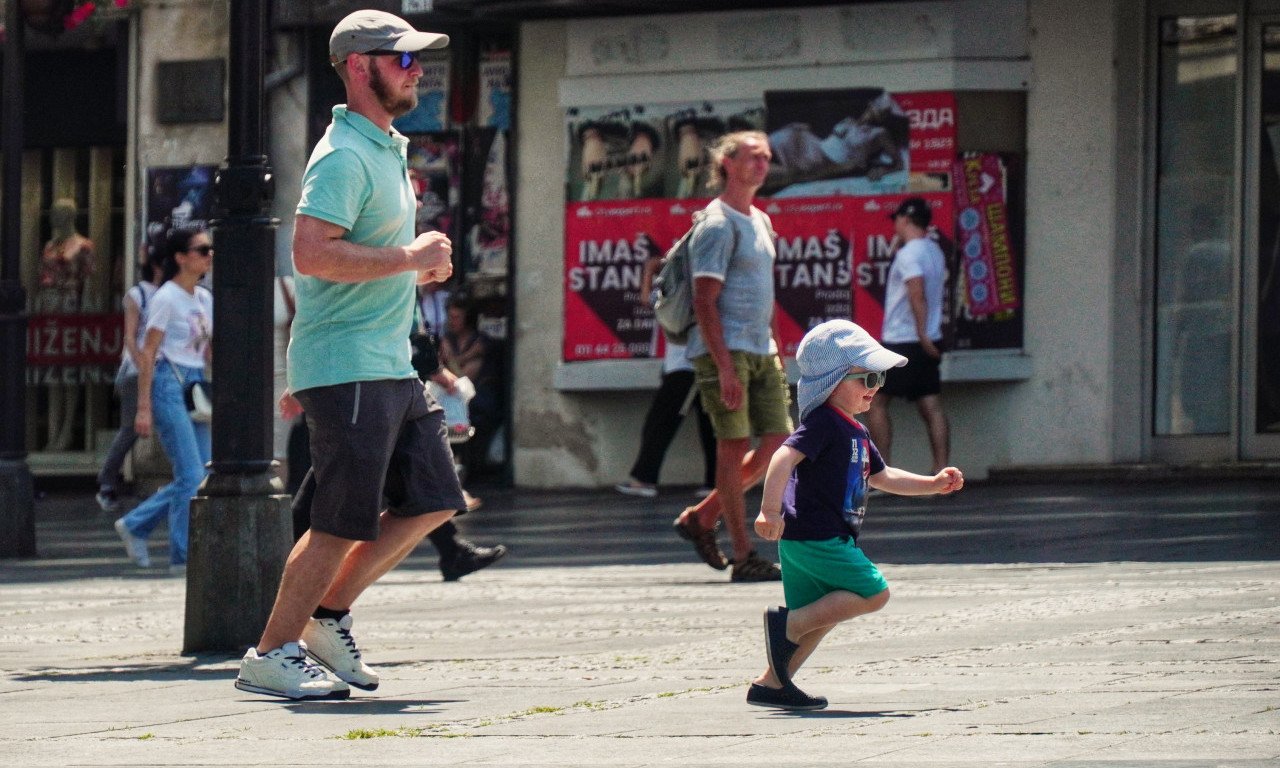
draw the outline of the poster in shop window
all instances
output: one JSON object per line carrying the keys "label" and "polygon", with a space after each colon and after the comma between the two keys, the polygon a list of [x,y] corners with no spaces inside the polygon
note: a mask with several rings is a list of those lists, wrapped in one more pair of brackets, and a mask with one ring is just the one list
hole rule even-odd
{"label": "poster in shop window", "polygon": [[566,199],[571,202],[647,199],[698,199],[714,197],[716,193],[711,185],[706,149],[722,135],[732,131],[763,128],[764,108],[759,100],[730,101],[572,108],[567,111],[567,140]]}
{"label": "poster in shop window", "polygon": [[478,125],[508,132],[511,127],[511,81],[512,77],[511,56],[510,51],[493,51],[482,54],[479,64],[479,72]]}
{"label": "poster in shop window", "polygon": [[412,111],[395,119],[392,125],[400,132],[407,135],[443,131],[449,128],[449,109],[451,66],[448,54],[424,54],[419,58],[423,73],[417,84],[418,104]]}
{"label": "poster in shop window", "polygon": [[881,88],[853,88],[836,90],[766,92],[767,131],[773,156],[770,173],[759,195],[777,197],[851,196],[903,192],[908,189],[910,173],[910,122],[894,95]]}
{"label": "poster in shop window", "polygon": [[[775,298],[782,355],[793,356],[806,330],[830,319],[851,318],[878,338],[880,332],[887,275],[897,245],[890,215],[907,194],[852,197],[783,198],[764,201],[763,209],[769,214],[778,237],[775,267]],[[951,200],[948,194],[930,193],[921,195],[931,204],[938,226],[938,235],[946,244],[950,239]]]}
{"label": "poster in shop window", "polygon": [[1022,214],[1016,204],[1022,197],[1016,190],[1010,190],[1011,180],[1020,177],[1019,158],[1010,155],[985,153],[966,155],[955,160],[955,250],[950,253],[949,272],[954,278],[952,282],[954,334],[951,346],[955,350],[978,349],[1017,349],[1023,346],[1022,299],[1023,290],[1020,248],[1022,241]]}
{"label": "poster in shop window", "polygon": [[570,204],[566,209],[565,301],[564,361],[653,356],[653,311],[641,301],[640,288],[645,261],[662,255],[673,241],[672,232],[688,225],[692,211],[678,202],[658,199],[637,201],[583,202]]}
{"label": "poster in shop window", "polygon": [[[878,337],[882,320],[885,281],[896,247],[890,213],[909,194],[924,196],[934,208],[934,233],[945,253],[952,254],[960,182],[956,168],[956,112],[954,95],[947,92],[890,93],[881,88],[766,93],[767,111],[758,103],[655,105],[570,109],[567,116],[568,141],[564,360],[654,356],[653,321],[638,292],[643,261],[636,252],[661,255],[689,226],[689,215],[716,194],[706,186],[705,147],[724,130],[755,127],[769,131],[776,165],[755,204],[769,214],[779,238],[775,269],[776,307],[784,356],[792,356],[803,333],[821,321],[849,316]],[[975,317],[971,303],[949,290],[945,333],[956,350],[1021,346],[1020,308],[1006,308]],[[1008,200],[1007,171],[999,194]],[[954,275],[960,267],[953,255],[948,265]],[[630,248],[605,247],[603,243],[630,243]],[[634,205],[611,208],[604,203],[628,202]],[[1017,221],[1005,208],[1011,231]],[[637,203],[653,204],[640,214]],[[603,205],[609,215],[593,217]]]}
{"label": "poster in shop window", "polygon": [[461,172],[461,139],[458,130],[409,136],[407,158],[410,180],[419,203],[415,218],[415,233],[437,231],[447,234],[453,242],[459,240],[459,208],[462,195]]}
{"label": "poster in shop window", "polygon": [[162,249],[169,232],[181,228],[208,229],[213,213],[213,183],[218,167],[214,165],[194,165],[196,166],[156,167],[146,169],[147,187],[145,222],[145,236],[148,247],[154,251]]}

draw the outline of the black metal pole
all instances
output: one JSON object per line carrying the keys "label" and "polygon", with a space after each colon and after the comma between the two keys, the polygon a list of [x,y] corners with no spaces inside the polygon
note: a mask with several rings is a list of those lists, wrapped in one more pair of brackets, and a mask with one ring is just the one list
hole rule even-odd
{"label": "black metal pole", "polygon": [[22,156],[25,144],[23,106],[23,24],[17,0],[5,2],[5,41],[3,59],[3,115],[0,119],[3,146],[3,199],[0,211],[0,359],[4,362],[0,375],[0,537],[0,557],[34,557],[36,553],[33,481],[26,459],[25,433],[26,315],[26,294],[20,279],[21,245]]}
{"label": "black metal pole", "polygon": [[183,652],[238,651],[256,642],[267,620],[292,539],[289,500],[272,470],[274,266],[274,238],[278,222],[269,214],[274,192],[268,159],[263,152],[263,59],[266,9],[264,0],[232,0],[229,7],[230,37],[228,155],[215,180],[215,217],[211,227],[215,250],[213,277],[214,310],[212,458],[209,475],[192,501]]}
{"label": "black metal pole", "polygon": [[[215,332],[212,344],[215,375],[211,478],[223,475],[269,475],[273,456],[272,431],[274,235],[278,222],[269,214],[275,188],[263,148],[263,64],[265,5],[261,0],[233,0],[230,6],[229,155],[215,178],[215,218],[212,229],[216,253],[213,273]],[[207,487],[208,494],[240,493],[243,477],[223,489],[216,478]]]}

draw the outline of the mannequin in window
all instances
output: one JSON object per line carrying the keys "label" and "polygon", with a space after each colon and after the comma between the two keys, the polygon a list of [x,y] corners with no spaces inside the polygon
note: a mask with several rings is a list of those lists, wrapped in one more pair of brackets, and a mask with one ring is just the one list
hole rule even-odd
{"label": "mannequin in window", "polygon": [[[36,294],[33,315],[72,314],[81,312],[86,281],[95,270],[95,254],[93,242],[75,230],[76,205],[74,200],[64,198],[54,201],[49,213],[51,239],[43,246],[39,268],[39,287]],[[77,384],[54,383],[48,386],[48,433],[45,451],[66,451],[70,447],[80,400],[81,387]],[[60,369],[53,372],[55,380],[62,380]]]}

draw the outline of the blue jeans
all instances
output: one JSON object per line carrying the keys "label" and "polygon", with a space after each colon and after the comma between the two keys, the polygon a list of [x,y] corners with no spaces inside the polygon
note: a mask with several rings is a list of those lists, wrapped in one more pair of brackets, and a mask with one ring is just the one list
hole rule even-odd
{"label": "blue jeans", "polygon": [[[168,363],[162,362],[156,366],[152,389],[153,425],[173,469],[174,479],[124,516],[125,524],[134,535],[146,538],[167,515],[170,544],[170,564],[185,564],[187,559],[190,500],[196,493],[207,472],[205,467],[211,456],[210,432],[208,423],[195,423],[191,420],[184,402],[183,386]],[[185,381],[203,380],[203,370],[179,366]]]}

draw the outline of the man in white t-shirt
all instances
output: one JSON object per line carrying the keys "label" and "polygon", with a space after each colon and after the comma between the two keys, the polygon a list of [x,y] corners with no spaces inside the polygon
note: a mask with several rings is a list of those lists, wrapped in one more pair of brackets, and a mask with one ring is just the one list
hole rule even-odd
{"label": "man in white t-shirt", "polygon": [[892,426],[887,404],[892,397],[901,396],[914,403],[926,426],[930,443],[934,474],[949,465],[949,425],[940,400],[940,370],[941,352],[938,346],[942,339],[942,313],[946,267],[942,249],[927,235],[932,215],[928,202],[917,196],[904,200],[890,217],[894,223],[896,236],[903,244],[895,255],[887,278],[881,342],[886,348],[906,357],[909,361],[904,368],[895,369],[874,399],[866,418],[871,437],[887,464],[890,460]]}

